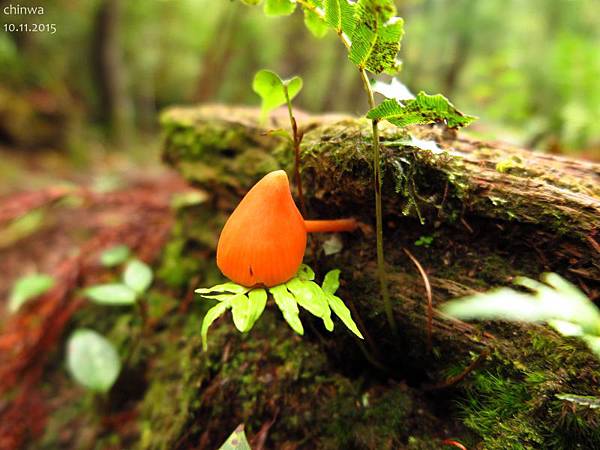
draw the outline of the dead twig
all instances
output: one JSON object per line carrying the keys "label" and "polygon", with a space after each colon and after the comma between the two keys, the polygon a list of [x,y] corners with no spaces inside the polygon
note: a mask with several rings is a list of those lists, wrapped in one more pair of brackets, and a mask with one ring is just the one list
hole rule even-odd
{"label": "dead twig", "polygon": [[428,321],[427,325],[428,341],[427,341],[429,352],[432,348],[432,340],[433,318],[433,310],[432,291],[430,283],[427,275],[421,264],[419,262],[412,254],[407,248],[403,248],[403,250],[415,265],[417,268],[424,282],[425,287],[427,296],[428,312]]}

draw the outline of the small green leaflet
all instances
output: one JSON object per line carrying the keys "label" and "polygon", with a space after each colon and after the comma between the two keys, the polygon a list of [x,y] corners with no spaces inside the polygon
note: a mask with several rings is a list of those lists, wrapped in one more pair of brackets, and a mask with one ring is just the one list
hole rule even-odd
{"label": "small green leaflet", "polygon": [[68,370],[75,380],[90,390],[101,392],[107,392],[112,386],[116,380],[121,370],[121,365],[119,357],[116,351],[110,342],[101,335],[90,329],[78,329],[69,337],[67,345],[67,366]]}
{"label": "small green leaflet", "polygon": [[294,278],[286,283],[286,287],[294,296],[298,304],[312,314],[322,319],[327,330],[332,332],[333,328],[333,323],[331,319],[331,313],[327,299],[320,287],[312,281],[302,280],[299,278]]}
{"label": "small green leaflet", "polygon": [[265,0],[263,9],[266,16],[283,16],[292,14],[295,10],[296,6],[296,2],[292,0]]}
{"label": "small green leaflet", "polygon": [[207,336],[208,330],[211,324],[227,310],[231,306],[226,301],[222,301],[207,311],[202,323],[201,332],[203,350],[207,351],[208,347],[207,342]]}
{"label": "small green leaflet", "polygon": [[325,21],[338,33],[345,33],[349,39],[350,38],[355,27],[355,4],[348,3],[348,0],[325,0],[324,4],[325,14]]}
{"label": "small green leaflet", "polygon": [[293,330],[300,335],[304,335],[304,329],[299,317],[299,309],[295,298],[288,290],[285,284],[280,285],[269,288],[269,291],[272,295],[276,304],[282,313],[283,317]]}
{"label": "small green leaflet", "polygon": [[361,69],[366,69],[374,73],[396,73],[400,68],[397,58],[404,30],[402,17],[395,17],[396,10],[392,0],[360,0],[357,5],[357,23],[351,35],[351,46],[348,58]]}
{"label": "small green leaflet", "polygon": [[415,99],[404,101],[401,103],[395,99],[388,99],[367,113],[367,118],[372,119],[384,119],[399,127],[403,127],[416,124],[425,124],[444,123],[451,128],[460,128],[468,125],[477,118],[472,116],[466,115],[457,110],[454,106],[447,98],[440,94],[434,95],[429,95],[423,92],[419,92]]}
{"label": "small green leaflet", "polygon": [[255,74],[252,86],[253,90],[260,96],[262,101],[261,110],[261,121],[266,120],[267,114],[274,109],[287,103],[285,90],[286,88],[290,102],[302,89],[303,82],[301,78],[296,76],[288,80],[283,80],[274,72],[267,70],[261,70]]}
{"label": "small green leaflet", "polygon": [[16,312],[24,303],[38,296],[43,294],[53,287],[55,282],[52,276],[44,274],[32,274],[20,278],[14,283],[9,297],[8,310],[12,313]]}
{"label": "small green leaflet", "polygon": [[124,284],[133,290],[138,294],[140,294],[146,291],[152,282],[153,276],[151,268],[140,260],[134,259],[127,264],[123,276]]}
{"label": "small green leaflet", "polygon": [[[332,310],[352,332],[362,339],[363,337],[351,317],[350,310],[346,307],[341,299],[333,294],[339,286],[339,270],[334,270],[327,273],[321,286],[312,281],[315,276],[314,272],[309,266],[302,264],[299,269],[296,277],[287,282],[268,289],[285,320],[296,333],[303,335],[304,329],[299,316],[299,305],[314,315],[322,319],[327,330],[332,331],[334,326],[331,316]],[[207,335],[210,325],[231,307],[234,325],[241,333],[250,331],[265,309],[267,301],[267,290],[260,288],[249,288],[230,282],[206,289],[204,288],[195,290],[206,298],[219,301],[208,311],[203,321],[201,330],[203,349],[207,349]]]}
{"label": "small green leaflet", "polygon": [[129,246],[124,245],[116,245],[106,250],[101,254],[100,259],[102,265],[106,267],[110,267],[118,265],[126,261],[130,254]]}
{"label": "small green leaflet", "polygon": [[600,357],[600,348],[598,344],[600,333],[600,311],[579,289],[555,273],[547,273],[542,275],[543,283],[524,277],[515,278],[515,284],[529,289],[531,293],[519,292],[509,288],[501,288],[451,301],[442,306],[442,311],[452,316],[460,319],[503,320],[529,322],[546,322],[562,334],[570,336],[577,336],[584,340],[595,353]]}
{"label": "small green leaflet", "polygon": [[136,303],[136,292],[126,285],[119,283],[110,283],[108,284],[103,284],[91,286],[84,290],[84,295],[94,302],[105,305],[128,305]]}
{"label": "small green leaflet", "polygon": [[244,424],[240,424],[228,438],[224,444],[218,450],[252,450],[249,444],[246,436],[244,430]]}

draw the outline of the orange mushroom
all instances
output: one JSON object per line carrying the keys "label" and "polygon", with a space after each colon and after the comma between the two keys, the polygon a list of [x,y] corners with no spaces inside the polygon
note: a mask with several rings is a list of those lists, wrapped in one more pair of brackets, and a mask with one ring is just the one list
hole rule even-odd
{"label": "orange mushroom", "polygon": [[249,287],[260,285],[271,287],[288,281],[296,274],[303,260],[307,239],[307,232],[323,232],[352,231],[358,226],[354,219],[304,221],[292,197],[287,175],[282,169],[268,174],[252,187],[233,212],[227,221],[221,233],[217,248],[217,265],[224,275],[236,283]]}

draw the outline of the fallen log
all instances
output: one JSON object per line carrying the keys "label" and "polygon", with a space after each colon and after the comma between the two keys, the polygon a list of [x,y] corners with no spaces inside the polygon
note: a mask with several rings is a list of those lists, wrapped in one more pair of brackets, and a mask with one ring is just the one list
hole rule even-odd
{"label": "fallen log", "polygon": [[[408,249],[424,268],[432,285],[434,306],[455,297],[510,283],[517,274],[536,278],[544,271],[556,272],[575,283],[594,300],[600,295],[600,164],[533,152],[500,143],[485,142],[438,127],[413,127],[408,130],[383,125],[381,135],[386,260],[399,335],[388,330],[375,276],[374,200],[370,151],[370,124],[364,120],[339,116],[311,116],[299,114],[298,120],[305,133],[301,151],[303,185],[310,218],[354,216],[363,223],[361,231],[341,238],[343,249],[326,257],[327,237],[315,238],[307,259],[321,277],[330,268],[342,268],[341,297],[350,304],[367,338],[361,353],[352,337],[337,326],[333,337],[316,328],[302,339],[322,342],[320,349],[349,378],[371,366],[374,376],[403,381],[428,400],[446,405],[449,423],[465,425],[480,448],[593,448],[600,445],[600,411],[559,399],[556,394],[599,395],[600,362],[581,342],[563,337],[544,326],[501,323],[465,324],[434,312],[432,350],[427,346],[427,308],[423,280],[403,249]],[[259,125],[256,109],[210,105],[192,108],[174,108],[163,113],[164,158],[191,183],[208,193],[206,202],[182,210],[174,237],[178,247],[169,264],[192,268],[174,277],[183,283],[199,272],[198,284],[209,285],[219,277],[213,260],[218,232],[239,199],[265,173],[282,167],[291,173],[294,158],[287,138],[267,130],[287,127],[285,115],[275,115],[266,127]],[[202,411],[218,416],[218,406],[205,401]],[[275,407],[262,411],[265,420],[276,414]],[[352,442],[342,448],[375,448]],[[219,328],[232,328],[229,318],[219,322]],[[407,438],[390,432],[394,443]],[[286,425],[282,422],[277,433],[286,434]],[[321,426],[314,434],[328,434]]]}

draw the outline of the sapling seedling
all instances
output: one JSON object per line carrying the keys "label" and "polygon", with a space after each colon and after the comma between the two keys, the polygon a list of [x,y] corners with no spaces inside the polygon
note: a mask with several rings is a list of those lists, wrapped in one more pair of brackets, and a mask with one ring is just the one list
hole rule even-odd
{"label": "sapling seedling", "polygon": [[[298,5],[304,10],[306,27],[317,37],[324,37],[326,28],[333,29],[347,49],[350,61],[357,67],[368,102],[370,111],[365,115],[371,122],[376,229],[377,270],[381,293],[389,326],[395,332],[396,327],[387,284],[383,240],[383,227],[381,153],[379,133],[379,121],[386,120],[397,126],[404,127],[415,124],[443,123],[450,128],[456,128],[467,125],[475,118],[461,114],[445,97],[440,95],[430,96],[422,92],[412,99],[410,95],[398,95],[398,82],[393,83],[393,94],[379,86],[378,92],[394,96],[378,106],[375,101],[374,90],[368,73],[397,75],[401,66],[397,58],[404,31],[402,18],[396,16],[396,9],[393,0],[360,0],[353,2],[345,0],[265,0],[265,11],[266,15],[290,15]],[[259,5],[260,0],[241,0],[246,4]]]}
{"label": "sapling seedling", "polygon": [[[294,153],[294,178],[297,190],[302,214],[307,215],[300,173],[300,147],[303,136],[303,131],[299,129],[293,112],[291,100],[299,93],[303,86],[303,82],[301,78],[297,76],[284,80],[279,77],[275,72],[263,69],[256,73],[252,85],[253,89],[261,98],[261,121],[263,124],[266,120],[268,112],[284,104],[288,105],[287,106],[292,135],[284,131],[283,134],[292,142]],[[281,131],[276,129],[274,132]]]}
{"label": "sapling seedling", "polygon": [[322,319],[327,330],[332,331],[334,326],[331,317],[332,310],[353,333],[362,338],[361,334],[351,317],[350,311],[335,293],[339,286],[339,270],[330,271],[325,277],[321,286],[314,282],[315,274],[308,266],[302,264],[306,246],[308,232],[324,232],[353,231],[357,226],[355,219],[325,220],[304,220],[297,208],[292,197],[286,172],[279,170],[267,174],[246,195],[228,219],[221,233],[217,248],[217,266],[231,282],[195,290],[202,296],[219,302],[208,311],[203,321],[201,332],[203,348],[207,349],[207,334],[209,326],[228,309],[232,310],[234,324],[240,332],[248,332],[263,313],[270,293],[292,330],[302,335],[304,331],[299,315],[299,306]]}

